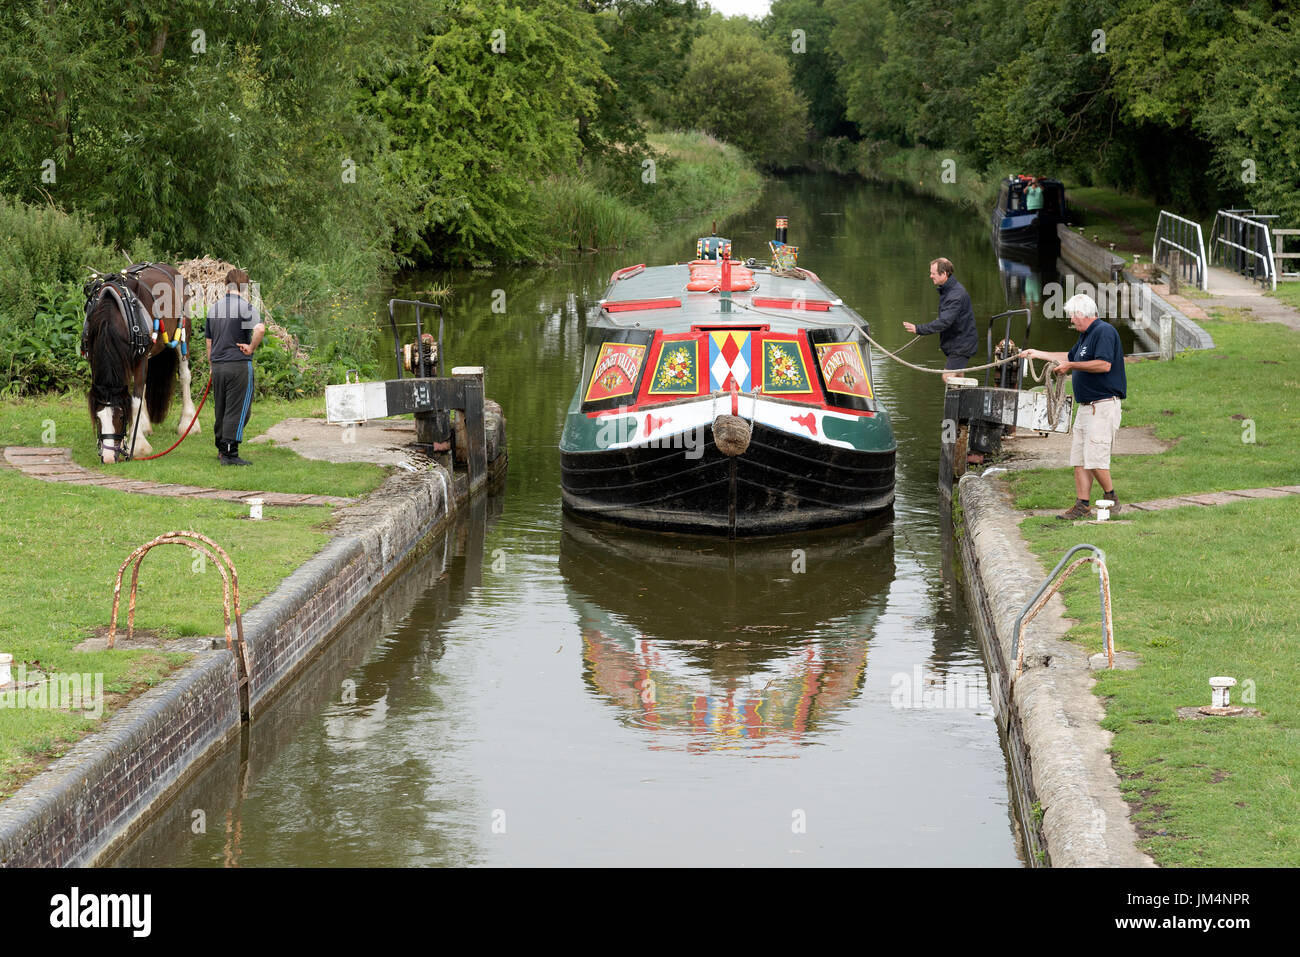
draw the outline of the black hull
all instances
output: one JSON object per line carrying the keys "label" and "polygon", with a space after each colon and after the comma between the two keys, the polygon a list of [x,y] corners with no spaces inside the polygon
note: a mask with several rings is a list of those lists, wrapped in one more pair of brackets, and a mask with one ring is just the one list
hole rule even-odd
{"label": "black hull", "polygon": [[1059,218],[1039,215],[1029,224],[1017,227],[1005,228],[998,225],[1001,217],[995,215],[995,224],[993,228],[993,240],[996,248],[1000,251],[1014,251],[1037,258],[1042,254],[1049,253],[1060,245],[1056,229]]}
{"label": "black hull", "polygon": [[868,452],[822,445],[756,424],[746,453],[731,459],[717,450],[709,427],[701,456],[692,460],[682,448],[633,448],[587,452],[561,452],[564,509],[591,518],[658,531],[743,537],[774,535],[859,522],[890,508],[894,500],[895,450]]}

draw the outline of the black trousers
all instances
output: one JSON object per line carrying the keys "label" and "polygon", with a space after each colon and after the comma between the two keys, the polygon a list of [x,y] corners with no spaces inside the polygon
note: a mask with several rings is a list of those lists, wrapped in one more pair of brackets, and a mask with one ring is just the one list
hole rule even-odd
{"label": "black trousers", "polygon": [[211,364],[212,390],[215,409],[214,435],[216,447],[222,454],[235,455],[250,413],[254,384],[253,363],[249,361],[219,362]]}

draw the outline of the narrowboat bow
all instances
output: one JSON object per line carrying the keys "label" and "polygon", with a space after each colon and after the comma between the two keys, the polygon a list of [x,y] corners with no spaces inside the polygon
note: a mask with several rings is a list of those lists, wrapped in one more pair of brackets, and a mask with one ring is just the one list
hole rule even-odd
{"label": "narrowboat bow", "polygon": [[716,235],[699,240],[695,261],[657,267],[634,266],[614,272],[597,316],[588,322],[582,375],[568,411],[561,443],[563,505],[571,512],[624,525],[663,531],[744,537],[770,535],[855,522],[892,507],[896,448],[890,417],[874,388],[867,323],[808,270],[795,266],[796,248],[785,245],[785,226],[779,219],[771,264],[732,261],[730,242]]}

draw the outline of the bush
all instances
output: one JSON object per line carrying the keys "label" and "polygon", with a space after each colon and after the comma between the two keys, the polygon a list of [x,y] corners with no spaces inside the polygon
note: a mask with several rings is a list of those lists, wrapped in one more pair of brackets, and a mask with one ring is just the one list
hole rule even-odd
{"label": "bush", "polygon": [[7,337],[34,317],[41,290],[49,284],[72,283],[79,285],[88,277],[88,269],[104,270],[112,268],[116,254],[104,243],[102,231],[84,215],[67,213],[52,206],[29,205],[0,195],[0,322],[9,327]]}
{"label": "bush", "polygon": [[0,348],[0,358],[6,373],[0,392],[9,395],[26,395],[44,392],[60,392],[86,386],[90,368],[79,352],[83,318],[81,286],[77,283],[44,283],[36,292],[36,308],[33,317],[27,323],[16,323],[6,330]]}

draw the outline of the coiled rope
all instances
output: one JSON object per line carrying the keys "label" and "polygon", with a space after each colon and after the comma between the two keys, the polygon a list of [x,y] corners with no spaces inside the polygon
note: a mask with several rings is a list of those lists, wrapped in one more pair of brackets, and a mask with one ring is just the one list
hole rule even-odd
{"label": "coiled rope", "polygon": [[1060,364],[1055,360],[1047,360],[1040,375],[1035,368],[1033,359],[1028,359],[1027,364],[1030,375],[1034,381],[1043,383],[1045,393],[1047,397],[1047,417],[1049,426],[1055,431],[1061,412],[1065,406],[1065,389],[1066,379],[1064,375],[1057,376],[1053,375],[1053,370]]}

